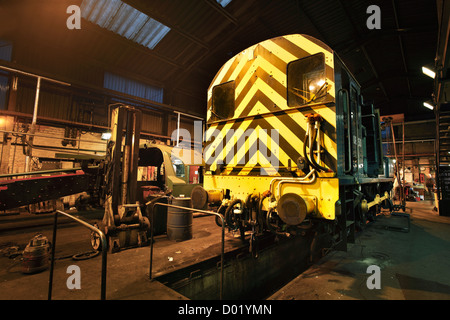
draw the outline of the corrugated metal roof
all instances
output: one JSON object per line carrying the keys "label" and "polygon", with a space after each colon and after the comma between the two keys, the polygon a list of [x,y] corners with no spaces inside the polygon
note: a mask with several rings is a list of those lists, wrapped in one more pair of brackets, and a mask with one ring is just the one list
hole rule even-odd
{"label": "corrugated metal roof", "polygon": [[114,32],[128,39],[138,43],[148,48],[153,49],[170,30],[170,28],[157,21],[127,4],[119,0],[83,0],[81,7],[82,17],[104,28]]}

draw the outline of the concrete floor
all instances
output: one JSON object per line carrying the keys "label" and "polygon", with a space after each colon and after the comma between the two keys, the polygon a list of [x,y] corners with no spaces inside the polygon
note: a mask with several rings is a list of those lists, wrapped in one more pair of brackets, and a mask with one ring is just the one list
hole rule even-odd
{"label": "concrete floor", "polygon": [[[30,217],[25,214],[18,216],[5,217],[1,224],[0,247],[1,254],[0,259],[0,300],[44,300],[48,298],[49,269],[35,274],[22,274],[21,256],[10,259],[7,253],[10,248],[19,247],[22,251],[37,232],[42,234],[52,241],[52,224],[53,218],[43,215]],[[57,300],[99,300],[101,295],[101,255],[85,260],[73,260],[72,255],[92,251],[90,244],[90,230],[62,219],[62,223],[57,230],[57,234],[52,299]],[[112,254],[107,254],[107,264],[106,299],[126,300],[131,299],[158,300],[177,300],[186,298],[179,294],[155,281],[149,281],[150,253],[150,245],[139,248],[131,248]],[[214,216],[204,216],[194,218],[193,231],[193,238],[187,241],[179,242],[168,240],[166,235],[155,236],[152,270],[153,278],[158,276],[221,254],[221,229],[214,222]],[[75,265],[79,267],[81,272],[81,289],[68,289],[66,282],[71,274],[67,274],[68,266]],[[240,246],[241,242],[231,234],[227,234],[225,252]],[[84,220],[92,222],[97,218],[101,218],[101,215],[91,215]]]}
{"label": "concrete floor", "polygon": [[[411,224],[409,233],[394,231],[390,227],[406,227],[407,223],[405,218],[390,216],[378,216],[377,221],[362,232],[356,239],[355,243],[349,245],[348,252],[332,252],[270,297],[269,300],[450,300],[450,217],[442,217],[432,210],[433,205],[431,201],[407,202],[407,208],[406,213],[411,213]],[[369,279],[374,273],[367,268],[372,265],[380,266],[380,289],[375,288],[369,289],[366,282],[373,283],[373,277]]]}
{"label": "concrete floor", "polygon": [[[324,258],[270,296],[267,300],[407,300],[450,299],[450,217],[441,217],[434,211],[431,201],[407,202],[407,213],[411,213],[411,224],[409,233],[390,230],[389,226],[407,226],[406,218],[379,215],[376,222],[359,234],[355,244],[350,244],[348,252],[331,252]],[[73,260],[71,255],[91,250],[88,229],[66,222],[58,228],[54,277],[52,298],[56,300],[98,300],[100,296],[101,262],[100,256],[85,260]],[[15,230],[5,228],[8,222],[0,221],[0,300],[46,300],[48,291],[49,270],[30,275],[21,273],[20,255],[14,258],[8,257],[8,249],[18,246],[21,251],[36,232],[41,232],[51,241],[52,234],[51,219],[41,216],[32,218],[50,221],[33,228],[25,228],[22,219]],[[149,280],[150,251],[148,247],[127,249],[115,254],[108,254],[106,298],[118,300],[186,300],[183,296],[158,282]],[[155,237],[153,268],[154,277],[220,254],[220,229],[214,222],[214,216],[194,218],[193,239],[182,242],[169,241],[165,235]],[[70,265],[77,265],[81,271],[81,289],[68,289],[66,282],[70,275],[66,272]],[[380,267],[381,289],[367,289],[366,281],[372,275],[366,271],[371,264]],[[231,234],[226,233],[226,251],[238,248],[242,243]],[[1,218],[13,222],[24,216]],[[91,216],[85,220],[95,218]]]}

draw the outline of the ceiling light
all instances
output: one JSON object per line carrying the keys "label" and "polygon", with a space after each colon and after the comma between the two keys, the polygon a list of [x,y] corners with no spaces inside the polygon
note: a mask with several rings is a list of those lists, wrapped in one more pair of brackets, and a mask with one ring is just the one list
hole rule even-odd
{"label": "ceiling light", "polygon": [[429,109],[434,110],[434,107],[431,101],[427,101],[423,103],[424,106]]}
{"label": "ceiling light", "polygon": [[426,75],[434,79],[436,74],[435,73],[433,70],[428,67],[424,66],[423,68],[422,66],[422,72]]}

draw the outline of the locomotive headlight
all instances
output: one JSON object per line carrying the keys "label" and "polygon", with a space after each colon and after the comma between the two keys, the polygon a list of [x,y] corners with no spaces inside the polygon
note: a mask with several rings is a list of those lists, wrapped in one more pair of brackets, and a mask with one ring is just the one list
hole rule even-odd
{"label": "locomotive headlight", "polygon": [[317,81],[315,85],[314,84],[310,84],[309,87],[309,91],[312,92],[319,90],[324,86],[326,82],[325,79],[321,79]]}
{"label": "locomotive headlight", "polygon": [[325,84],[326,81],[323,79],[322,79],[318,81],[317,84],[320,88],[321,87]]}

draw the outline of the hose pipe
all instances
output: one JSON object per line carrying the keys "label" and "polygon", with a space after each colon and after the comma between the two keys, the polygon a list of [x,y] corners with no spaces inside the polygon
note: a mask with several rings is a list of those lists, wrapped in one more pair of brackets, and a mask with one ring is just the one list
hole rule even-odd
{"label": "hose pipe", "polygon": [[[331,170],[318,164],[315,159],[314,156],[314,149],[312,145],[311,144],[310,149],[310,156],[313,166],[316,170],[321,171],[330,172]],[[312,141],[313,141],[312,144],[315,142],[318,144],[320,144],[320,140],[316,142],[317,136],[317,134],[319,130],[317,127],[315,130],[314,128],[314,135]],[[319,149],[318,152],[320,152]]]}
{"label": "hose pipe", "polygon": [[[228,207],[225,212],[225,220],[228,227],[234,229],[232,230],[236,230],[239,229],[240,225],[240,221],[241,221],[244,208],[244,202],[241,200],[237,199],[233,201],[232,201]],[[240,210],[242,210],[241,214],[235,214],[234,209],[234,207],[238,204],[240,204]]]}
{"label": "hose pipe", "polygon": [[307,145],[308,143],[310,132],[310,124],[308,121],[307,125],[307,129],[303,145],[303,155],[307,163],[310,167],[315,168],[311,161],[309,160],[307,151],[306,150]]}
{"label": "hose pipe", "polygon": [[[307,159],[313,168],[319,171],[332,172],[331,170],[318,164],[319,163],[315,160],[314,153],[314,149],[313,147],[314,143],[317,143],[317,147],[318,157],[320,160],[320,151],[321,153],[320,146],[320,122],[324,119],[318,114],[307,114],[308,125],[308,129],[307,134],[312,135],[311,131],[314,131],[312,141],[310,138],[309,145],[309,153],[310,159]],[[306,148],[304,145],[304,152],[306,155]],[[319,135],[319,139],[317,139],[318,137]]]}

